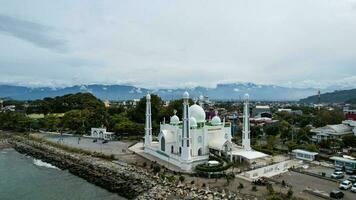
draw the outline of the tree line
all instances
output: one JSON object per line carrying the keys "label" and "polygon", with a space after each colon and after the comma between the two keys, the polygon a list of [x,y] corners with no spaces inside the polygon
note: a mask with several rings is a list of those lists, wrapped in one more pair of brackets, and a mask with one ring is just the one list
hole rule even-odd
{"label": "tree line", "polygon": [[[51,98],[45,98],[41,100],[37,100],[30,102],[26,102],[9,100],[4,102],[6,104],[16,103],[16,107],[18,108],[18,112],[0,112],[0,129],[5,130],[25,131],[34,130],[39,130],[61,132],[70,132],[76,134],[82,134],[89,133],[92,127],[105,127],[110,131],[120,134],[131,135],[136,136],[144,134],[144,129],[146,105],[146,100],[144,96],[138,101],[136,106],[127,106],[115,104],[107,108],[103,102],[90,93],[77,93]],[[164,105],[164,101],[157,95],[151,95],[152,111],[152,120],[154,132],[159,130],[159,123],[165,119],[168,121],[173,114],[173,110],[177,110],[177,115],[182,116],[182,100],[177,100],[173,101],[167,106]]]}

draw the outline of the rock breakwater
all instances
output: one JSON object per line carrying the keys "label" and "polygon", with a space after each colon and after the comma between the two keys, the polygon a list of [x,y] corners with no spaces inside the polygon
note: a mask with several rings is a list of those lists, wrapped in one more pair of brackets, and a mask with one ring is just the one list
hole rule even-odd
{"label": "rock breakwater", "polygon": [[58,148],[36,141],[29,140],[21,137],[13,137],[9,142],[18,152],[29,155],[35,158],[51,164],[63,170],[67,170],[73,174],[83,178],[89,182],[104,188],[119,195],[129,199],[137,199],[141,200],[148,199],[230,199],[244,199],[248,200],[256,199],[256,197],[222,191],[211,190],[207,188],[197,188],[193,186],[175,182],[171,182],[142,168],[129,165],[122,165],[106,160],[85,155],[70,153]]}

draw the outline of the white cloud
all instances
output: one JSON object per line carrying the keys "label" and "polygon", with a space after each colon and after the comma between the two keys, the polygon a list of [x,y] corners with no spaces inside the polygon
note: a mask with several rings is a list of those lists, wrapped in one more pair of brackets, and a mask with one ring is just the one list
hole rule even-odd
{"label": "white cloud", "polygon": [[[0,30],[0,67],[2,71],[0,75],[2,82],[23,84],[61,86],[75,84],[106,83],[127,83],[141,87],[158,87],[162,88],[177,87],[192,87],[200,85],[212,87],[221,82],[248,82],[285,85],[291,87],[329,87],[333,85],[354,85],[356,73],[356,39],[356,6],[355,1],[323,0],[300,0],[242,1],[238,0],[224,1],[166,1],[162,0],[144,1],[96,1],[92,0],[80,1],[66,0],[53,2],[37,0],[26,2],[19,0],[9,0],[1,3],[0,14],[22,22],[33,23],[41,27],[51,27],[51,32],[46,33],[45,40],[56,47],[58,41],[65,41],[65,52],[52,51],[47,43],[43,44],[39,39],[14,37]],[[21,23],[9,30],[22,30]]]}

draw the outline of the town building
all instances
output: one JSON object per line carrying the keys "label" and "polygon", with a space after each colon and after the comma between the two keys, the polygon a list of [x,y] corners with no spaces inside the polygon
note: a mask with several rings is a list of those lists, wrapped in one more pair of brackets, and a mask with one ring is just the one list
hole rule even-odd
{"label": "town building", "polygon": [[356,136],[356,120],[344,120],[342,123],[351,127],[352,129],[353,134]]}
{"label": "town building", "polygon": [[344,170],[348,173],[352,174],[356,172],[356,160],[354,159],[353,159],[342,157],[341,157],[334,156],[329,159],[334,161],[334,165],[336,170]]}
{"label": "town building", "polygon": [[257,105],[253,108],[252,113],[252,117],[255,118],[272,118],[272,116],[270,106],[266,105]]}
{"label": "town building", "polygon": [[302,110],[298,110],[286,109],[278,109],[278,112],[286,112],[290,114],[297,115],[302,115],[303,113],[303,111]]}
{"label": "town building", "polygon": [[204,110],[202,101],[189,106],[189,95],[187,91],[183,95],[183,115],[181,120],[177,115],[175,111],[168,124],[164,122],[160,124],[160,131],[158,135],[158,142],[152,140],[151,97],[148,93],[146,97],[146,118],[144,144],[144,152],[151,155],[156,159],[165,161],[179,168],[183,171],[190,172],[199,164],[208,162],[210,153],[217,154],[221,156],[225,156],[232,160],[241,161],[250,161],[268,156],[268,155],[252,150],[250,144],[250,133],[248,96],[246,96],[244,112],[244,119],[242,143],[241,147],[236,145],[231,142],[232,137],[231,132],[231,124],[226,122],[219,117],[218,113],[210,120],[206,120],[206,114]]}
{"label": "town building", "polygon": [[297,160],[298,159],[309,161],[313,161],[315,160],[315,156],[319,154],[316,152],[312,152],[300,149],[294,149],[292,152]]}
{"label": "town building", "polygon": [[312,136],[312,140],[316,142],[321,142],[322,140],[337,139],[341,139],[343,136],[353,134],[352,129],[351,127],[345,124],[338,124],[336,125],[327,125],[323,127],[311,129],[311,132],[315,134],[315,135]]}
{"label": "town building", "polygon": [[347,120],[356,121],[356,110],[354,109],[350,109],[347,107],[346,106],[343,110],[345,116],[345,120]]}

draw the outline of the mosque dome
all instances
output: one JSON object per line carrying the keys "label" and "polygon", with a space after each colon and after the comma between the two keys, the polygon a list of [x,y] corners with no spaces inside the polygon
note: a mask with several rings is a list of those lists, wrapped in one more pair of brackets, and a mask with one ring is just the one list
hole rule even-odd
{"label": "mosque dome", "polygon": [[246,93],[244,96],[244,100],[247,100],[248,101],[250,97],[249,98],[249,94]]}
{"label": "mosque dome", "polygon": [[197,122],[195,118],[194,117],[190,117],[189,121],[190,127],[197,127]]}
{"label": "mosque dome", "polygon": [[183,99],[189,99],[189,94],[186,90],[183,94]]}
{"label": "mosque dome", "polygon": [[196,104],[195,104],[189,107],[189,115],[190,117],[194,117],[195,118],[197,123],[200,123],[205,122],[206,116],[204,109],[200,106]]}
{"label": "mosque dome", "polygon": [[221,124],[221,120],[219,116],[217,116],[217,115],[213,117],[211,121],[211,124],[215,126],[216,125],[220,125]]}
{"label": "mosque dome", "polygon": [[170,123],[175,125],[179,123],[179,117],[177,115],[173,115],[170,119]]}
{"label": "mosque dome", "polygon": [[214,119],[211,119],[211,124],[215,126],[218,125],[222,124],[221,123],[221,120],[219,116],[218,117],[217,115],[212,118]]}

